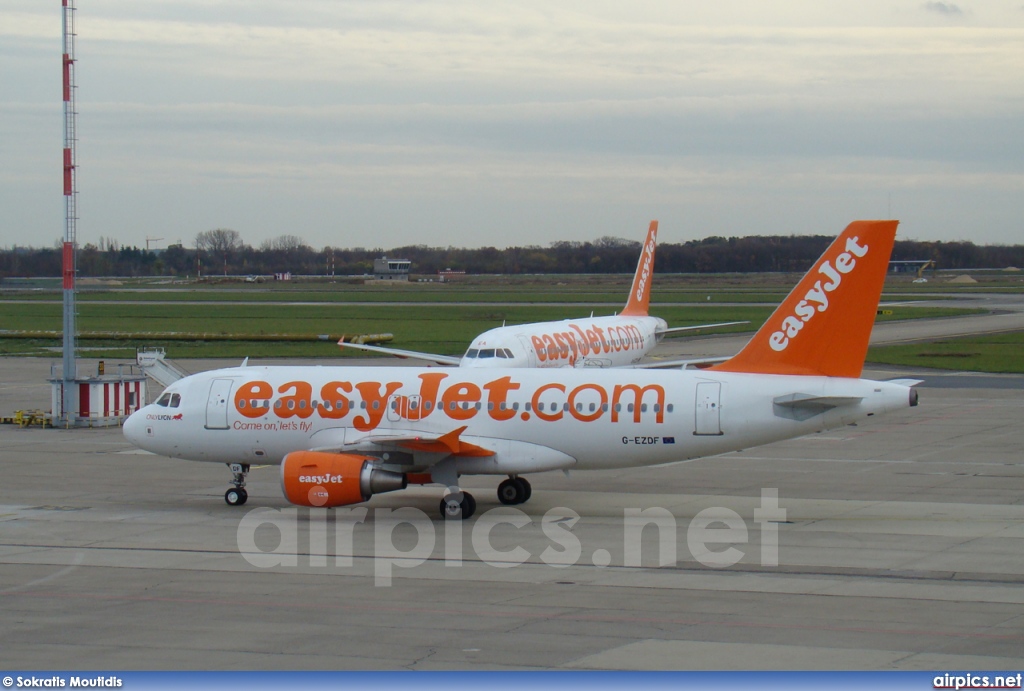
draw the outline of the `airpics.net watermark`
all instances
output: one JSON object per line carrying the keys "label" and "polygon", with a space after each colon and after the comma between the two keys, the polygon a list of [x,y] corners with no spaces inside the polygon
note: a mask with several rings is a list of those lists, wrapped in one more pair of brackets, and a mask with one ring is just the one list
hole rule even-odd
{"label": "airpics.net watermark", "polygon": [[[582,539],[572,531],[582,517],[570,508],[553,507],[540,519],[539,528],[547,544],[536,554],[509,539],[509,528],[523,529],[535,522],[525,511],[512,507],[499,507],[485,512],[473,520],[433,520],[419,508],[373,508],[372,547],[362,555],[373,559],[375,586],[390,586],[395,568],[411,569],[434,557],[448,567],[463,566],[466,532],[475,562],[503,569],[524,565],[536,557],[541,563],[558,569],[588,563],[600,568],[612,565],[613,558],[610,549],[585,550]],[[255,508],[242,517],[236,533],[238,551],[250,565],[260,568],[296,568],[301,565],[316,568],[352,568],[356,533],[361,525],[368,531],[369,508],[308,509],[307,534],[300,541],[300,510],[296,508],[277,509]],[[692,559],[710,568],[727,568],[740,562],[750,541],[748,524],[738,511],[720,506],[702,509],[680,529],[680,522],[667,508],[624,508],[622,518],[622,559],[617,565],[628,567],[653,566],[663,567],[677,565],[678,538],[685,530],[686,546]],[[786,510],[778,504],[778,489],[768,488],[761,490],[761,504],[752,511],[752,521],[759,526],[760,541],[759,558],[761,566],[779,565],[778,524],[786,521]],[[644,530],[652,527],[656,533],[656,559],[644,553]],[[502,530],[501,550],[491,542],[496,529]],[[333,554],[328,551],[329,522],[334,527]],[[267,550],[267,533],[277,533],[269,540],[277,545]],[[440,545],[441,557],[433,555]],[[537,549],[535,538],[528,541]]]}

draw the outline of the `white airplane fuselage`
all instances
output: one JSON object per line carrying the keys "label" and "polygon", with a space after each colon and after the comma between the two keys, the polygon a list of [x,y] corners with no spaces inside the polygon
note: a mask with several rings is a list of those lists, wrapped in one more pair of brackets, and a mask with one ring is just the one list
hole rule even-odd
{"label": "white airplane fuselage", "polygon": [[[557,372],[524,369],[508,371],[426,368],[294,366],[288,367],[239,367],[196,374],[170,385],[160,400],[134,413],[125,424],[124,435],[140,448],[169,457],[224,463],[275,464],[295,450],[355,451],[379,455],[382,465],[412,472],[436,462],[429,454],[380,452],[394,439],[435,438],[462,427],[461,441],[478,445],[492,453],[457,458],[458,473],[506,475],[561,469],[596,469],[654,465],[718,454],[846,425],[878,413],[910,406],[916,400],[911,388],[902,384],[836,377],[751,374],[686,370],[661,371],[564,369]],[[177,408],[166,405],[176,393]]]}
{"label": "white airplane fuselage", "polygon": [[637,363],[652,351],[659,341],[657,333],[668,328],[664,319],[647,316],[606,316],[494,328],[481,334],[475,338],[460,362],[460,367],[506,368],[513,367],[547,368],[560,367],[625,367]]}

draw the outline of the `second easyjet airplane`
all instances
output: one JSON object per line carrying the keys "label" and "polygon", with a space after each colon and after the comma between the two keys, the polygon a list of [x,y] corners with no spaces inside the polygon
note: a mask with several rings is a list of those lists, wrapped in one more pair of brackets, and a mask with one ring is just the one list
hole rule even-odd
{"label": "second easyjet airplane", "polygon": [[[665,320],[648,315],[658,227],[657,220],[651,221],[625,308],[618,315],[497,327],[476,336],[462,358],[340,341],[339,346],[463,367],[509,368],[516,367],[546,368],[555,367],[623,367],[634,366],[649,353],[666,334],[745,323],[733,322],[669,328]],[[684,362],[658,362],[657,367],[678,366]]]}

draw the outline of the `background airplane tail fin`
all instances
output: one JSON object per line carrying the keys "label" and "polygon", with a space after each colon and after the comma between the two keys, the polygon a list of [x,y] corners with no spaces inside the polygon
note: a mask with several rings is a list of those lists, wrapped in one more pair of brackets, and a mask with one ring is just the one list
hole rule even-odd
{"label": "background airplane tail fin", "polygon": [[857,378],[861,374],[894,241],[898,221],[854,221],[840,234],[742,350],[734,357],[709,369],[722,371],[777,374],[818,375]]}
{"label": "background airplane tail fin", "polygon": [[648,233],[641,252],[628,300],[620,314],[626,316],[648,316],[650,294],[654,268],[654,259],[657,240],[658,220],[653,220],[650,224]]}

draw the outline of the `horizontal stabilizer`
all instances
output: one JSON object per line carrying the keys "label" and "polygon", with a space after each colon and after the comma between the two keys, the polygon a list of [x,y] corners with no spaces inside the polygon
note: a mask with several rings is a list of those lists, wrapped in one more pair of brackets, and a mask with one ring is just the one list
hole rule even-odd
{"label": "horizontal stabilizer", "polygon": [[775,408],[775,415],[799,421],[803,421],[838,407],[849,405],[854,405],[862,401],[862,397],[826,396],[820,396],[804,393],[795,393],[777,397],[773,401]]}
{"label": "horizontal stabilizer", "polygon": [[887,380],[887,383],[890,383],[910,387],[923,383],[924,380],[911,379],[907,378],[899,378],[897,379]]}
{"label": "horizontal stabilizer", "polygon": [[795,408],[800,407],[814,407],[831,408],[858,403],[864,399],[862,397],[818,396],[801,393],[796,393],[777,397],[772,401],[776,405]]}

